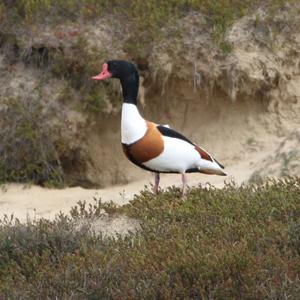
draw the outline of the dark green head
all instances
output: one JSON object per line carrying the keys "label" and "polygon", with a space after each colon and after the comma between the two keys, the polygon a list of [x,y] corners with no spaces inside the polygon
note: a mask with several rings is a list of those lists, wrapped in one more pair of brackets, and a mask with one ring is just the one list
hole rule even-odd
{"label": "dark green head", "polygon": [[139,84],[139,75],[137,69],[133,63],[123,60],[110,60],[103,64],[102,71],[97,76],[91,77],[95,80],[103,80],[109,78],[116,78],[120,79],[122,87],[124,102],[129,103],[136,104],[137,97]]}

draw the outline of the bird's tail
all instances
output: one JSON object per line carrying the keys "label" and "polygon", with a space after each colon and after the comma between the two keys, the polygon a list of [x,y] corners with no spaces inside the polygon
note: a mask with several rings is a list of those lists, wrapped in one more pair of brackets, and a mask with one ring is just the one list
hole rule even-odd
{"label": "bird's tail", "polygon": [[199,153],[201,157],[200,163],[198,165],[198,169],[200,173],[209,174],[211,174],[225,176],[228,175],[223,171],[224,167],[222,164],[221,164],[215,159],[206,151],[202,148],[198,146],[195,147],[195,148]]}
{"label": "bird's tail", "polygon": [[200,173],[208,174],[210,175],[214,175],[227,176],[227,174],[223,171],[224,167],[224,166],[219,163],[215,160],[211,161],[203,160],[202,158],[201,162],[198,167]]}

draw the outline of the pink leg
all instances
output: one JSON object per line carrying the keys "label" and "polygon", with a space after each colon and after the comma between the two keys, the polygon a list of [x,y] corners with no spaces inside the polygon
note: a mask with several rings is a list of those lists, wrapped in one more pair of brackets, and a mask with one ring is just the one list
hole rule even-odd
{"label": "pink leg", "polygon": [[181,173],[182,175],[182,197],[185,197],[186,195],[186,191],[187,177],[185,173]]}
{"label": "pink leg", "polygon": [[153,188],[153,190],[154,194],[158,194],[159,188],[160,177],[160,173],[156,173],[154,174],[155,176],[155,184]]}

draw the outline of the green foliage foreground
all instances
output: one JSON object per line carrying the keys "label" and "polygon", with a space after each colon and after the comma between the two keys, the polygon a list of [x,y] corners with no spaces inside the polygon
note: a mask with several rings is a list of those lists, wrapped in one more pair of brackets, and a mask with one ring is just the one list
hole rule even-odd
{"label": "green foliage foreground", "polygon": [[[100,203],[87,209],[82,204],[71,212],[72,217],[60,216],[54,221],[41,220],[24,225],[6,218],[0,225],[0,299],[299,299],[300,287],[300,178],[290,178],[257,186],[252,185],[239,187],[230,184],[221,189],[205,186],[191,189],[186,201],[180,198],[180,190],[172,187],[155,198],[148,190],[144,190],[127,205],[119,208],[112,205],[104,205]],[[90,234],[85,227],[78,228],[79,219],[98,217],[104,209],[111,214],[125,214],[140,221],[140,229],[125,236],[107,237],[97,234]]]}

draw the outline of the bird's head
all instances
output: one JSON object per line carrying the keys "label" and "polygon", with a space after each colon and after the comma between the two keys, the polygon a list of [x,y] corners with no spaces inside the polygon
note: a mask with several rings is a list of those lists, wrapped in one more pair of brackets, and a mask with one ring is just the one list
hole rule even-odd
{"label": "bird's head", "polygon": [[117,78],[121,80],[125,79],[137,74],[137,70],[133,63],[127,61],[121,60],[110,60],[103,64],[101,72],[96,76],[92,77],[92,79],[97,80],[103,80],[109,78]]}
{"label": "bird's head", "polygon": [[116,78],[120,79],[122,90],[124,102],[128,103],[137,104],[137,99],[139,84],[139,75],[137,69],[133,63],[127,61],[121,60],[110,60],[103,64],[101,72],[96,76],[92,77],[92,79],[97,80],[103,80],[109,78]]}

